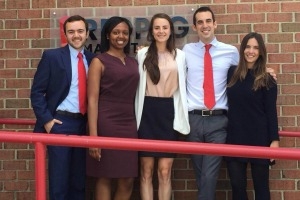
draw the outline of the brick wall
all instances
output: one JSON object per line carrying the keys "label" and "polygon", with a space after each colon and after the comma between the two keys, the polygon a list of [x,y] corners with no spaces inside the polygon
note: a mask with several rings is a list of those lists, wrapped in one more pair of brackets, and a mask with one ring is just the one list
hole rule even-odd
{"label": "brick wall", "polygon": [[[97,0],[66,0],[62,1],[48,0],[0,0],[0,118],[34,119],[34,115],[30,106],[29,94],[33,76],[42,51],[50,47],[50,27],[51,9],[72,8],[114,7],[121,6],[194,5],[210,5],[217,15],[218,28],[217,35],[219,40],[238,46],[244,34],[250,31],[257,31],[264,35],[268,50],[268,65],[276,70],[279,84],[278,111],[280,130],[299,131],[300,117],[300,92],[300,0],[294,0],[206,0]],[[34,147],[30,144],[22,144],[0,143],[0,199],[7,200],[27,200],[35,199],[34,176]],[[284,160],[278,160],[276,165],[272,168],[270,172],[272,200],[295,200],[300,194],[299,187],[300,173],[298,161]],[[196,199],[196,187],[191,162],[186,155],[179,155],[174,164],[173,171],[173,196],[175,200]],[[225,165],[222,166],[217,188],[218,200],[224,200],[230,199],[230,186]],[[281,137],[281,146],[292,148],[300,147],[300,139]],[[0,125],[0,129],[16,131],[31,131],[33,126]],[[87,199],[91,200],[93,189],[93,179],[89,178]],[[249,195],[253,200],[252,182],[249,178]],[[137,179],[133,199],[138,199],[138,181]]]}

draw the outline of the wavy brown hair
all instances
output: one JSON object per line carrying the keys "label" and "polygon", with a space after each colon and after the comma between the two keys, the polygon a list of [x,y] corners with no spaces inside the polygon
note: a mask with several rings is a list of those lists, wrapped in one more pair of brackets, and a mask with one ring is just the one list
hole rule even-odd
{"label": "wavy brown hair", "polygon": [[156,84],[159,82],[160,78],[160,73],[158,65],[158,52],[154,36],[153,35],[153,26],[155,19],[156,19],[160,18],[165,19],[169,22],[170,26],[171,33],[169,38],[168,38],[166,47],[169,52],[174,55],[174,59],[176,58],[175,37],[174,25],[171,19],[167,14],[163,13],[158,13],[153,16],[150,22],[150,23],[147,36],[147,40],[151,42],[148,50],[143,64],[149,75],[153,83]]}
{"label": "wavy brown hair", "polygon": [[259,89],[263,87],[269,88],[272,82],[274,82],[274,81],[266,70],[267,54],[266,49],[263,38],[261,34],[255,32],[251,32],[246,35],[243,39],[241,43],[240,50],[239,55],[240,53],[240,60],[238,65],[234,72],[232,77],[228,84],[228,88],[229,87],[233,86],[239,79],[240,81],[244,80],[248,71],[247,62],[244,56],[244,52],[247,46],[249,39],[255,38],[258,43],[259,55],[258,59],[255,62],[252,69],[252,73],[255,78],[253,86],[253,90],[255,90]]}

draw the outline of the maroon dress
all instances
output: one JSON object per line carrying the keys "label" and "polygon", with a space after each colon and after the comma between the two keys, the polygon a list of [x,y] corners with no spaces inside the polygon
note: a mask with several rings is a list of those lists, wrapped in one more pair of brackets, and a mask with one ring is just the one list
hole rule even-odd
{"label": "maroon dress", "polygon": [[[138,65],[136,60],[128,55],[125,59],[125,64],[118,58],[105,53],[97,55],[97,57],[104,65],[104,71],[101,78],[100,87],[100,91],[98,109],[98,135],[105,137],[137,138],[137,129],[134,110],[134,100],[139,79]],[[87,158],[87,175],[93,177],[116,178],[137,177],[138,173],[138,153],[135,151],[115,150],[109,149],[101,149],[101,158],[100,162],[88,155]]]}

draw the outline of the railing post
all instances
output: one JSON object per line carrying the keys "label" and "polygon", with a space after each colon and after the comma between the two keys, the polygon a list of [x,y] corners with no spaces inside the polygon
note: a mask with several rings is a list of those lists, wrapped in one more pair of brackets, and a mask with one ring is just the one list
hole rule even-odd
{"label": "railing post", "polygon": [[46,156],[45,146],[44,144],[40,142],[36,142],[35,145],[35,170],[36,188],[36,200],[46,200],[46,166],[45,168]]}

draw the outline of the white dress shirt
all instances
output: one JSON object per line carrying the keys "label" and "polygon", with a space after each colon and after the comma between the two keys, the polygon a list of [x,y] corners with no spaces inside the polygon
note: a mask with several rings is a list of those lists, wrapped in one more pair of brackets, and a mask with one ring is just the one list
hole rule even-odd
{"label": "white dress shirt", "polygon": [[[203,89],[204,71],[204,61],[205,45],[203,42],[199,41],[200,42],[187,44],[182,48],[186,55],[187,69],[187,92],[188,110],[190,111],[195,109],[200,110],[207,109],[204,103],[204,93]],[[226,88],[227,86],[227,73],[231,65],[237,65],[239,60],[239,53],[236,47],[231,45],[220,42],[215,38],[211,43],[210,53],[212,58],[213,73],[215,96],[216,103],[213,110],[218,109],[228,109],[227,102]]]}

